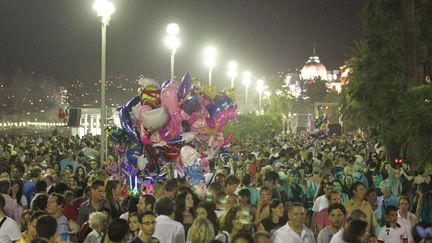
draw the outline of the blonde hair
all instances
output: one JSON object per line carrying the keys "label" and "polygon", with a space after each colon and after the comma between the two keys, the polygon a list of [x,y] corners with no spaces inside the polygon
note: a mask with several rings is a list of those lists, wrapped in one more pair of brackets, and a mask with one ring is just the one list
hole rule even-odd
{"label": "blonde hair", "polygon": [[200,243],[208,243],[215,239],[215,235],[214,228],[212,223],[207,218],[201,217],[197,217],[194,221],[191,227],[188,232],[187,238],[187,242]]}
{"label": "blonde hair", "polygon": [[94,212],[89,215],[89,225],[91,229],[96,229],[97,226],[101,224],[106,224],[107,222],[107,215],[105,213],[99,212]]}

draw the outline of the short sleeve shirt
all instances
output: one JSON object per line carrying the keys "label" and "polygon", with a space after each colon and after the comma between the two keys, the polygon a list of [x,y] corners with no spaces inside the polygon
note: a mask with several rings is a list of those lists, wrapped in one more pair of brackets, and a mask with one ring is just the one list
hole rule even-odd
{"label": "short sleeve shirt", "polygon": [[[5,243],[10,243],[19,240],[21,236],[21,232],[19,227],[16,221],[9,217],[5,216],[6,218],[0,229],[0,242]],[[2,218],[1,217],[0,222],[4,219]]]}
{"label": "short sleeve shirt", "polygon": [[392,228],[388,223],[386,226],[382,227],[380,232],[378,236],[378,241],[380,241],[386,243],[403,243],[404,240],[408,240],[408,236],[404,228],[402,227],[398,224],[397,223],[396,228]]}

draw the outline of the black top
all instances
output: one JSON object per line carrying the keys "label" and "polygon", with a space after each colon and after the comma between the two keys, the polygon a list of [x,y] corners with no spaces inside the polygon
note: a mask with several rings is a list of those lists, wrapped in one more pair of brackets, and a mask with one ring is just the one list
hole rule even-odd
{"label": "black top", "polygon": [[286,222],[287,221],[282,218],[280,218],[278,223],[273,223],[270,217],[263,219],[260,223],[264,226],[265,230],[269,233],[272,233],[284,225]]}

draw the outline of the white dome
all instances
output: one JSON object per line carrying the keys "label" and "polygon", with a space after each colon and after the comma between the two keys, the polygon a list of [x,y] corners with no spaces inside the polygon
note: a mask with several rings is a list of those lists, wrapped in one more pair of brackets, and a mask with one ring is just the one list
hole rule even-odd
{"label": "white dome", "polygon": [[319,77],[323,80],[327,80],[327,71],[325,66],[321,63],[320,64],[319,57],[317,56],[311,56],[307,62],[306,62],[301,71],[301,76],[303,80],[312,80],[318,77]]}

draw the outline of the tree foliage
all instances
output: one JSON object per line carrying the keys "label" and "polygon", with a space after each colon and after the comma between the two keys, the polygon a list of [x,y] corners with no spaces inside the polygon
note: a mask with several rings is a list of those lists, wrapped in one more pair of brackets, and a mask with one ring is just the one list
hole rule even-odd
{"label": "tree foliage", "polygon": [[[414,87],[418,81],[414,83],[407,80],[405,61],[406,54],[404,32],[402,16],[403,9],[400,0],[371,0],[366,5],[362,14],[367,37],[357,44],[352,57],[347,64],[351,71],[348,84],[343,88],[342,107],[343,118],[350,121],[368,132],[369,136],[381,139],[387,147],[389,160],[399,156],[406,156],[410,147],[408,143],[419,143],[417,147],[428,147],[427,140],[422,132],[428,131],[432,128],[426,114],[413,116],[419,112],[428,112],[424,101],[429,93],[430,86],[421,87]],[[427,13],[419,10],[416,14],[416,28],[431,32],[431,20],[425,20],[426,16],[419,16]],[[432,36],[427,37],[417,31],[418,49],[430,54],[430,47],[425,38],[431,41]],[[432,5],[426,1],[417,1],[415,9],[419,9]],[[422,64],[426,62],[427,57],[423,54],[417,56],[417,63]],[[419,23],[419,19],[429,22],[429,24]],[[418,153],[417,159],[425,156]],[[421,64],[416,69],[421,70]]]}

